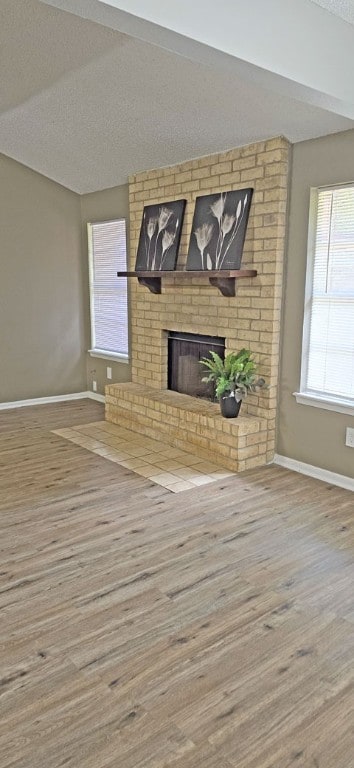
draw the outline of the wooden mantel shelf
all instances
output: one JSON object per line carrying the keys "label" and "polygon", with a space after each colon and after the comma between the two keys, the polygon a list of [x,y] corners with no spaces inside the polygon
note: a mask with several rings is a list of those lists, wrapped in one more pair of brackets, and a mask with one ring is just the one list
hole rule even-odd
{"label": "wooden mantel shelf", "polygon": [[257,270],[245,269],[243,270],[201,270],[197,271],[191,270],[147,271],[140,271],[117,272],[118,277],[134,277],[138,279],[139,283],[147,287],[152,293],[161,294],[161,279],[168,277],[190,280],[191,278],[208,277],[210,284],[218,288],[222,295],[230,297],[235,296],[235,281],[240,278],[248,278],[257,276]]}

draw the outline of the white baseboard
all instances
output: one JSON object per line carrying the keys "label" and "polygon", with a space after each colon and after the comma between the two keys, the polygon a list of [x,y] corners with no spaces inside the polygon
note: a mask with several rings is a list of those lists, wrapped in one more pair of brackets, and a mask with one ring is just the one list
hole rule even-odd
{"label": "white baseboard", "polygon": [[89,391],[85,393],[85,396],[89,398],[90,399],[103,403],[105,403],[105,396],[97,393],[98,392],[93,392]]}
{"label": "white baseboard", "polygon": [[86,391],[82,392],[62,395],[21,400],[10,402],[0,403],[0,410],[5,410],[29,406],[33,406],[37,405],[68,401],[83,399],[91,399],[105,403],[105,397],[97,393]]}
{"label": "white baseboard", "polygon": [[281,455],[275,454],[274,463],[285,468],[310,476],[323,481],[349,490],[354,491],[354,478],[349,477],[326,470],[322,468],[298,461]]}

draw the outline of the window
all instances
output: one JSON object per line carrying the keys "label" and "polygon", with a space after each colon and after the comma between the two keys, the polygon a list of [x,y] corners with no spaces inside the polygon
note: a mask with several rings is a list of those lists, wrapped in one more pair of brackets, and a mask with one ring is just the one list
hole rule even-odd
{"label": "window", "polygon": [[89,262],[90,291],[91,333],[91,354],[99,356],[128,359],[128,319],[127,296],[127,278],[117,278],[117,271],[126,271],[126,223],[123,218],[118,220],[88,224]]}
{"label": "window", "polygon": [[299,402],[309,402],[314,405],[350,413],[354,413],[354,185],[344,185],[330,188],[320,188],[312,191],[310,215],[308,272],[306,286],[301,385],[301,392],[296,395]]}

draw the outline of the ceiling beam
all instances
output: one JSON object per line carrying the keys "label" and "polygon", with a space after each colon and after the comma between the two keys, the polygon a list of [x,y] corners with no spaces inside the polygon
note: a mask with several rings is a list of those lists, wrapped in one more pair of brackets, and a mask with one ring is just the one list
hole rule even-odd
{"label": "ceiling beam", "polygon": [[209,66],[217,66],[271,90],[330,111],[354,120],[354,92],[352,74],[354,67],[354,27],[310,0],[250,0],[244,2],[237,0],[203,0],[203,4],[180,0],[176,4],[157,0],[71,0],[40,0],[45,3],[112,28]]}

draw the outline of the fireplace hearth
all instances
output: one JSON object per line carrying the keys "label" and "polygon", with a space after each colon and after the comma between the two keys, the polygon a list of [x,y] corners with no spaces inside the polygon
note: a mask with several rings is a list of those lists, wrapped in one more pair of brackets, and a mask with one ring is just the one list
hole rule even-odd
{"label": "fireplace hearth", "polygon": [[210,357],[210,351],[215,351],[223,360],[225,353],[225,338],[214,336],[186,333],[168,332],[168,389],[184,394],[188,394],[193,397],[214,400],[214,387],[212,383],[208,384],[202,381],[205,372],[199,361],[204,357]]}

